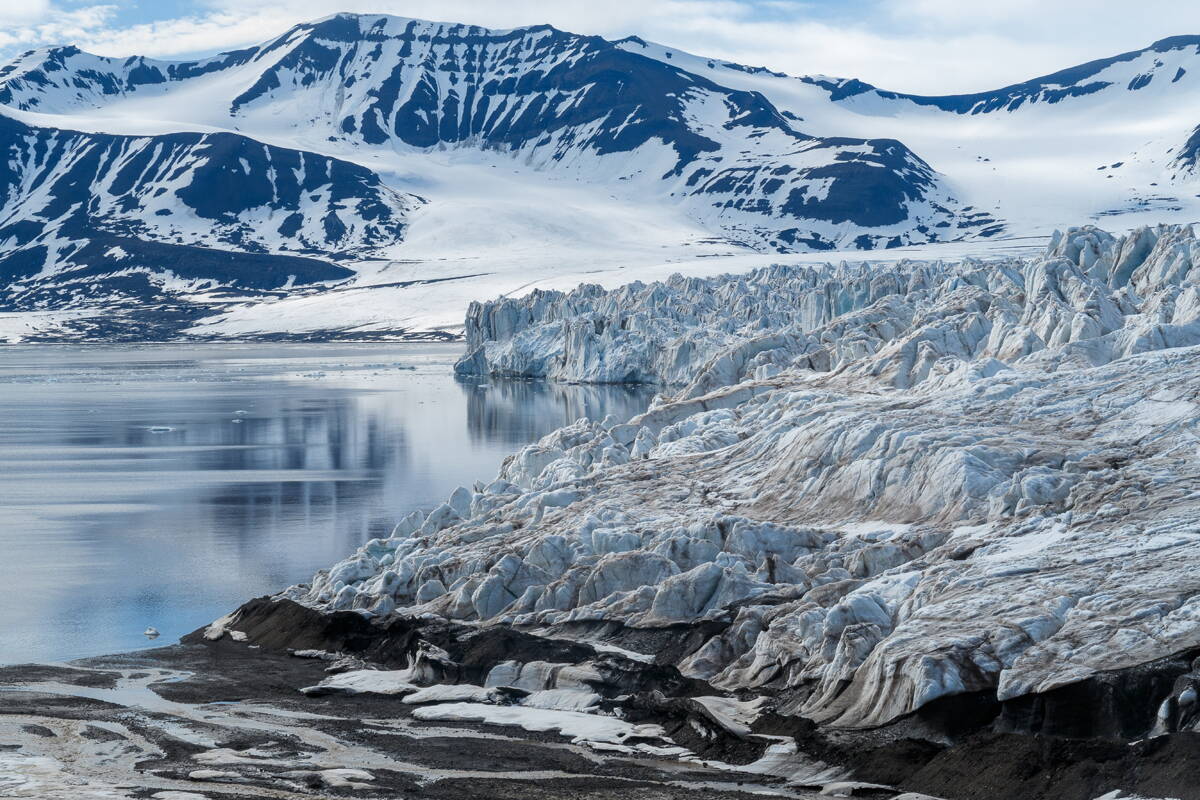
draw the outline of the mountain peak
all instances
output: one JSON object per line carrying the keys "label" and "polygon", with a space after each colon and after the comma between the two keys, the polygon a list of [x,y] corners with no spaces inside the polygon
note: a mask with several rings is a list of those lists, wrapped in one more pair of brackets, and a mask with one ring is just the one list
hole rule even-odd
{"label": "mountain peak", "polygon": [[1149,47],[1144,49],[1160,52],[1194,46],[1200,48],[1200,35],[1177,35],[1158,40]]}
{"label": "mountain peak", "polygon": [[347,42],[355,37],[397,36],[406,32],[412,34],[418,31],[435,31],[462,36],[506,36],[516,33],[523,34],[547,31],[574,36],[580,35],[561,30],[549,24],[535,24],[503,29],[493,28],[467,23],[431,20],[380,13],[339,12],[298,24],[291,30],[309,30]]}

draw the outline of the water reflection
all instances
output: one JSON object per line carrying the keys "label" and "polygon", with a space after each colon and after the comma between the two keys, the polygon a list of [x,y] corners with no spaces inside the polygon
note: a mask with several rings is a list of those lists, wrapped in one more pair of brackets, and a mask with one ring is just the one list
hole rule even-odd
{"label": "water reflection", "polygon": [[[602,419],[610,412],[623,420],[645,410],[654,390],[643,386],[589,386],[553,384],[542,381],[499,381],[488,383],[465,382],[461,384],[468,392],[468,429],[473,439],[480,441],[499,441],[516,448],[545,434],[547,427],[543,421],[547,419],[572,422],[581,418]],[[548,428],[560,427],[562,422]]]}
{"label": "water reflection", "polygon": [[449,369],[459,349],[452,345],[248,345],[190,347],[95,347],[27,346],[0,348],[0,586],[0,662],[61,659],[150,645],[140,634],[150,624],[162,632],[158,646],[211,620],[247,599],[307,578],[372,536],[384,535],[409,510],[439,503],[455,486],[493,477],[501,460],[515,448],[581,416],[629,416],[646,408],[651,391],[609,387],[566,387],[535,383],[492,383],[487,389],[454,380]]}

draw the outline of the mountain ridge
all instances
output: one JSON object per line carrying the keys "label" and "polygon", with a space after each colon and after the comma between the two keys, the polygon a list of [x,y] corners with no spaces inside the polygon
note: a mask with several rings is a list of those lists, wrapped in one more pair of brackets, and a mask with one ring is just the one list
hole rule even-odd
{"label": "mountain ridge", "polygon": [[[139,61],[132,71],[149,70],[156,78],[98,80],[105,94],[131,94],[142,86],[169,83],[162,73],[184,73],[177,81],[252,63],[264,65],[254,83],[228,98],[228,119],[213,116],[212,123],[239,121],[288,92],[304,95],[320,113],[312,121],[329,129],[329,135],[380,147],[398,142],[413,148],[468,145],[522,151],[539,164],[568,163],[577,152],[590,150],[597,156],[630,153],[659,139],[674,150],[678,159],[661,172],[661,181],[682,177],[683,168],[706,160],[667,195],[696,199],[692,205],[721,207],[724,214],[741,215],[734,236],[751,245],[783,250],[801,246],[830,250],[840,239],[868,248],[944,238],[929,233],[934,227],[951,228],[958,224],[948,192],[937,193],[924,215],[909,206],[921,201],[938,180],[928,166],[898,142],[879,138],[827,137],[824,143],[798,129],[758,93],[733,91],[699,76],[628,53],[600,37],[576,35],[543,25],[497,32],[475,26],[435,24],[395,17],[336,15],[314,23],[302,24],[261,46],[210,61],[148,66]],[[801,163],[758,182],[752,203],[726,194],[731,189],[746,191],[742,174],[717,167],[706,156],[748,137],[779,139],[762,157],[777,168],[787,164],[787,150],[810,145],[808,162],[835,147],[839,152],[815,164]],[[860,213],[856,201],[863,169],[843,165],[854,147],[865,148],[862,159],[900,174],[900,181],[877,181]],[[821,209],[827,202],[783,175],[812,169],[814,180],[848,183],[829,213]],[[762,222],[762,215],[852,223],[862,230],[850,235]],[[47,105],[30,91],[29,78],[9,77],[3,88],[22,111]],[[918,216],[910,228],[877,235],[868,229],[893,225]],[[732,143],[721,141],[720,130],[693,117],[711,112]],[[699,96],[708,94],[730,106],[724,118]],[[618,166],[616,179],[630,180],[645,169]],[[75,93],[80,102],[94,102],[95,90]],[[968,228],[985,228],[989,222],[971,217]],[[742,158],[737,170],[755,169]],[[373,70],[392,70],[382,81]],[[509,74],[517,65],[524,68],[519,77]]]}
{"label": "mountain ridge", "polygon": [[[1090,144],[1046,133],[1092,111],[1075,103],[1041,102],[1048,91],[1109,103],[1146,97],[1157,114],[1190,86],[1190,73],[1168,84],[1158,78],[1200,38],[1182,37],[981,95],[923,98],[876,89],[856,80],[798,77],[691,55],[634,37],[610,40],[540,25],[501,30],[380,15],[337,14],[299,25],[254,47],[183,61],[93,56],[73,46],[28,51],[0,70],[0,114],[35,131],[75,131],[87,137],[131,137],[164,151],[179,134],[242,137],[237,146],[303,153],[295,158],[356,175],[354,195],[314,200],[298,183],[291,199],[274,196],[271,157],[237,177],[238,155],[209,170],[225,177],[192,187],[164,186],[155,204],[109,192],[99,168],[75,190],[90,199],[88,223],[71,226],[72,251],[93,259],[85,266],[47,255],[36,271],[24,264],[21,279],[43,284],[0,298],[17,312],[33,297],[55,297],[53,308],[86,302],[57,284],[56,274],[82,268],[102,283],[107,279],[87,242],[125,228],[153,245],[135,268],[165,276],[160,247],[213,247],[231,254],[313,258],[353,272],[337,278],[359,288],[478,276],[482,259],[495,277],[446,288],[450,308],[434,327],[458,324],[465,302],[520,288],[532,266],[539,282],[569,274],[671,263],[706,271],[700,256],[787,258],[807,252],[862,251],[976,242],[981,253],[994,247],[985,240],[1048,233],[1051,228],[1106,216],[1178,218],[1200,208],[1189,195],[1197,119],[1176,123],[1161,144],[1129,154],[1132,133],[1117,131]],[[44,237],[62,229],[10,190],[0,208],[22,231],[38,225]],[[402,296],[391,323],[374,314],[369,325],[407,334],[430,329]],[[156,214],[194,214],[188,196],[204,196],[209,230],[170,228]],[[234,298],[255,283],[222,270],[207,283]],[[326,282],[304,280],[310,270],[299,268],[292,290],[321,293]],[[384,273],[414,262],[425,266],[399,281]],[[1026,140],[1004,152],[1017,119]],[[962,128],[964,119],[990,119],[983,133]],[[1050,89],[1054,76],[1073,76],[1084,83]],[[1141,86],[1127,89],[1129,73],[1144,74],[1154,73]],[[334,309],[326,304],[319,331],[329,332]],[[353,319],[340,318],[332,327],[363,332]],[[1154,47],[1173,54],[1153,68]],[[296,319],[269,323],[279,327],[316,324]],[[303,224],[284,223],[304,205]],[[145,294],[114,292],[133,304]],[[28,242],[11,241],[29,261]],[[17,135],[2,145],[20,154]]]}
{"label": "mountain ridge", "polygon": [[[1002,110],[1015,110],[1020,104],[1041,94],[1045,102],[1054,103],[1066,98],[1081,96],[1107,88],[1111,83],[1099,81],[1056,92],[1048,87],[1057,86],[1068,87],[1096,74],[1113,65],[1134,60],[1149,53],[1164,53],[1189,47],[1200,48],[1200,35],[1181,35],[1161,39],[1147,46],[1110,57],[1101,58],[991,90],[941,95],[925,95],[884,89],[855,78],[837,78],[824,80],[813,76],[801,76],[797,79],[810,81],[829,90],[832,100],[837,101],[872,91],[887,99],[905,100],[963,114],[976,114]],[[1130,84],[1129,88],[1132,92],[1141,87]]]}

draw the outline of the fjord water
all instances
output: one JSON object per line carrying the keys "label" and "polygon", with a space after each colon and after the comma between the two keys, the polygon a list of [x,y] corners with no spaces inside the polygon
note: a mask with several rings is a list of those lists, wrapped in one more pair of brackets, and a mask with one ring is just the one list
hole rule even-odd
{"label": "fjord water", "polygon": [[[455,487],[493,478],[505,455],[580,416],[625,418],[645,409],[652,391],[625,387],[560,386],[528,382],[463,383],[451,375],[461,344],[246,344],[110,346],[17,345],[0,348],[0,663],[60,660],[167,644],[252,598],[306,580],[372,537],[385,536],[405,513],[441,503]],[[141,634],[150,625],[163,635],[152,643]]]}

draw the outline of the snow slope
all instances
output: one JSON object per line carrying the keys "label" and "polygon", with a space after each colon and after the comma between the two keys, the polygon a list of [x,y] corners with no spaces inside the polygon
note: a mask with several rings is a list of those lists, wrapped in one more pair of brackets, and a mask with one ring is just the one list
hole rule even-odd
{"label": "snow slope", "polygon": [[[957,224],[978,232],[989,220],[956,214],[954,200],[938,187],[938,176],[901,143],[881,139],[817,138],[798,129],[759,94],[734,90],[599,39],[542,27],[502,31],[381,16],[338,15],[292,29],[278,39],[248,51],[184,65],[102,59],[67,48],[24,57],[3,80],[0,96],[16,109],[70,116],[100,110],[106,118],[168,120],[243,131],[259,137],[306,135],[356,146],[379,146],[410,151],[439,147],[499,150],[535,169],[546,169],[601,183],[630,181],[666,202],[678,202],[715,232],[754,247],[780,249],[830,248],[841,242],[863,247],[957,238]],[[84,74],[84,88],[53,76],[60,72]]]}
{"label": "snow slope", "polygon": [[781,111],[798,114],[801,126],[817,135],[886,136],[903,141],[946,177],[965,206],[986,210],[1007,223],[1009,232],[1047,233],[1069,221],[1087,220],[1125,229],[1140,225],[1197,219],[1198,213],[1195,168],[1198,118],[1191,108],[1200,89],[1200,36],[1167,38],[1146,48],[1075,67],[998,90],[969,95],[932,97],[898,94],[856,80],[813,76],[794,77],[706,59],[636,39],[624,40],[622,47],[698,72],[729,86],[762,93]]}

